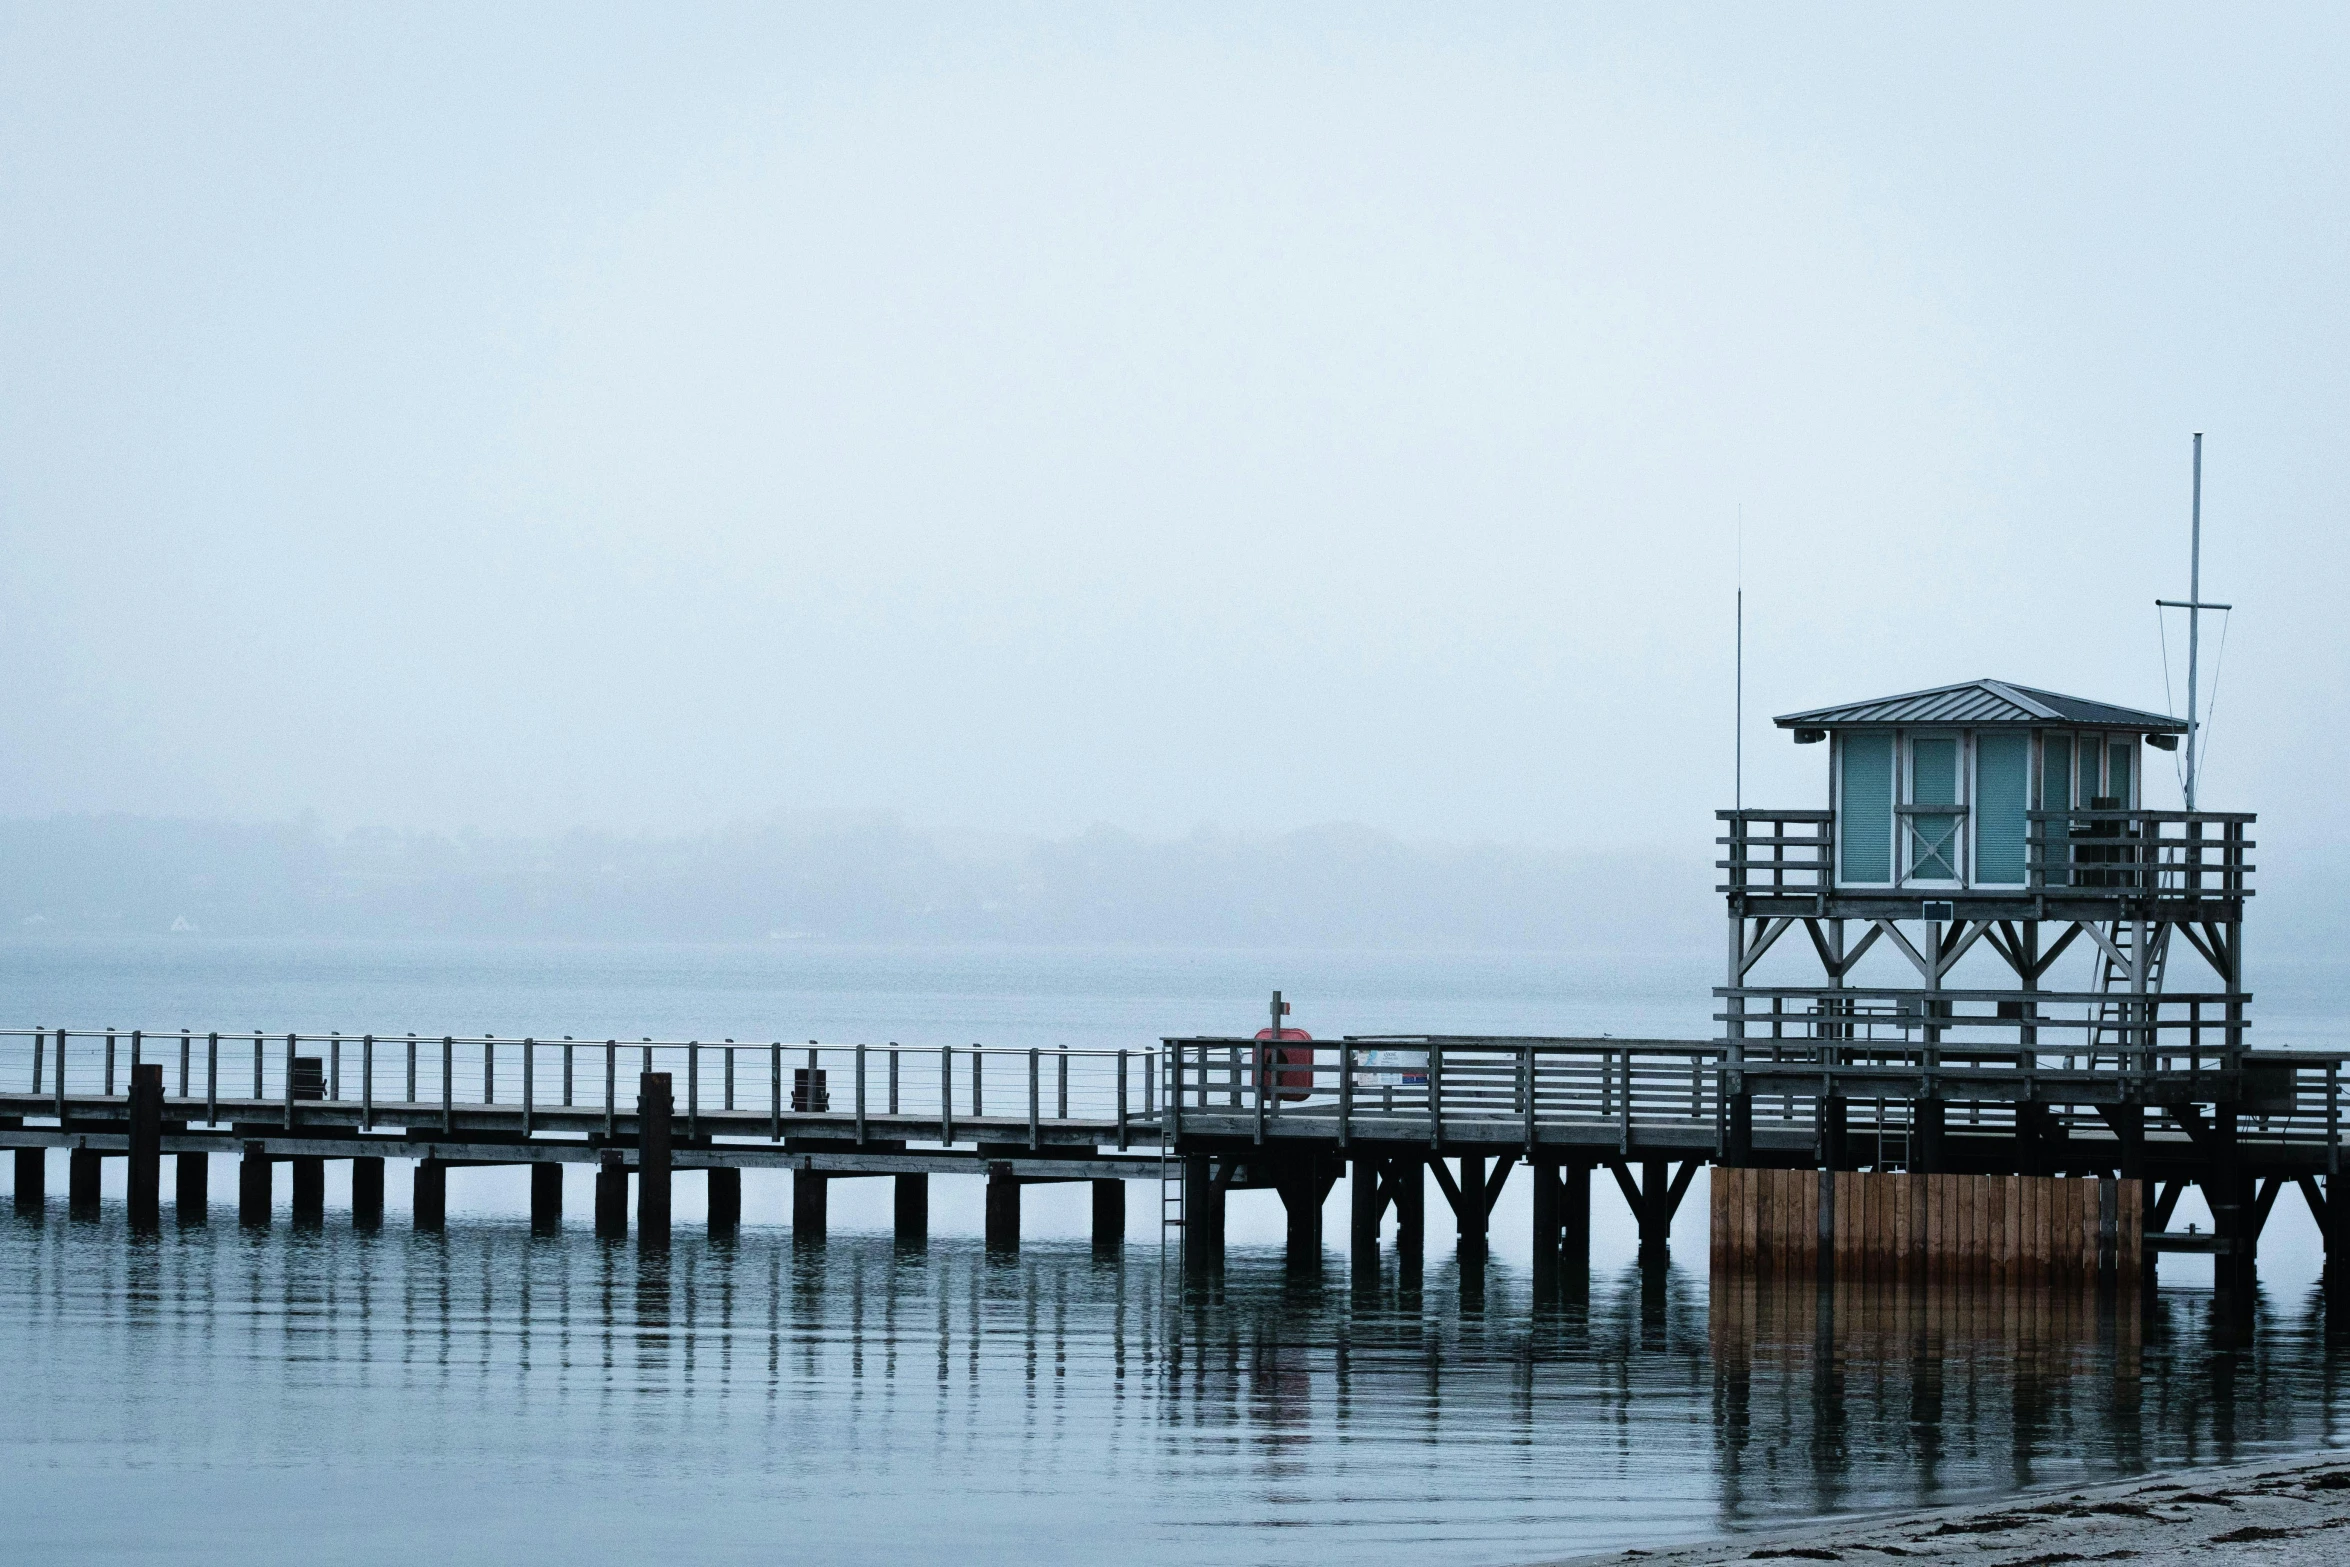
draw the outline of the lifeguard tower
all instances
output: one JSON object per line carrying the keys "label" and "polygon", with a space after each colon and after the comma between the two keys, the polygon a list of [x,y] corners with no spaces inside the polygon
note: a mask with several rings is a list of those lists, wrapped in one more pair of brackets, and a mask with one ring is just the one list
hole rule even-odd
{"label": "lifeguard tower", "polygon": [[[2242,947],[2252,815],[2145,808],[2148,750],[2174,751],[2188,725],[2163,715],[1988,678],[1777,717],[1797,744],[1825,745],[1825,808],[1724,810],[1727,975],[1720,990],[1725,1164],[1930,1173],[2111,1174],[2140,1181],[2172,1176],[2169,1189],[2144,1188],[2148,1230],[2160,1231],[2187,1180],[2203,1184],[2213,1211],[2220,1284],[2250,1283],[2251,1241],[2268,1207],[2244,1179],[2238,1121],[2269,1104],[2261,1064],[2248,1058]],[[1756,982],[1758,965],[1799,927],[1810,954],[1794,984]],[[1973,961],[1962,985],[1952,971],[1980,946],[1999,962]],[[2199,962],[2186,988],[2173,971],[2187,948]]]}

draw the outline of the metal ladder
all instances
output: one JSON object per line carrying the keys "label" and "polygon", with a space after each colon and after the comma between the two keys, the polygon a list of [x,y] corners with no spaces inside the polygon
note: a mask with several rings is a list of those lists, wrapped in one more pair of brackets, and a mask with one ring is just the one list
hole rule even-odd
{"label": "metal ladder", "polygon": [[1181,1162],[1173,1157],[1165,1129],[1165,1119],[1163,1111],[1159,1144],[1160,1276],[1163,1283],[1168,1277],[1167,1256],[1170,1233],[1176,1237],[1177,1267],[1181,1266],[1181,1236],[1186,1223],[1184,1188]]}

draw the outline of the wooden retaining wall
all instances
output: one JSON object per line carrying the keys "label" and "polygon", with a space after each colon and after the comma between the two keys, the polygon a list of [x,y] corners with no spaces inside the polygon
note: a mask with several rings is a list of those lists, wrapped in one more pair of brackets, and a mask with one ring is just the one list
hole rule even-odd
{"label": "wooden retaining wall", "polygon": [[1833,1276],[1838,1282],[1900,1285],[1982,1283],[2001,1286],[2096,1283],[2106,1268],[2110,1277],[2135,1281],[2139,1266],[2143,1187],[2138,1180],[1719,1168],[1712,1172],[1712,1261],[1715,1275],[1814,1280],[1822,1275],[1821,1247],[1830,1248]]}

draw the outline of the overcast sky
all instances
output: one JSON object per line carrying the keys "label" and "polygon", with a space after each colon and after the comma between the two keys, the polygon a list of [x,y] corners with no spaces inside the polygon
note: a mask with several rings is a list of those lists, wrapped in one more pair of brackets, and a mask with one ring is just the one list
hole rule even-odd
{"label": "overcast sky", "polygon": [[802,808],[888,808],[937,827],[1060,833],[1102,820],[1149,832],[1359,821],[1415,837],[1586,846],[1701,844],[1730,792],[1731,595],[1744,510],[1751,801],[1815,802],[1823,756],[1767,730],[1769,712],[1987,674],[2160,709],[2168,704],[2153,598],[2185,591],[2189,432],[2208,431],[2206,591],[2242,605],[2222,676],[2206,803],[2262,810],[2287,843],[2330,837],[2345,764],[2345,469],[2350,466],[2350,13],[2330,7],[1819,8],[881,6],[353,7],[0,7],[0,813],[120,810],[429,827],[689,829]]}

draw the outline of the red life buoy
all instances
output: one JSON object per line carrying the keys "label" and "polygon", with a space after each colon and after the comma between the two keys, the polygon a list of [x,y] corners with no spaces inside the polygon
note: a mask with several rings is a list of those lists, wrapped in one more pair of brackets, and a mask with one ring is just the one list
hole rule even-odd
{"label": "red life buoy", "polygon": [[[1272,1086],[1279,1098],[1293,1101],[1308,1098],[1314,1091],[1315,1052],[1312,1048],[1298,1049],[1278,1045],[1273,1049],[1259,1052],[1258,1061],[1259,1083],[1262,1087],[1267,1068],[1266,1057],[1272,1057]],[[1311,1041],[1312,1036],[1302,1029],[1284,1028],[1277,1033],[1270,1028],[1257,1031],[1254,1037],[1259,1042]]]}

